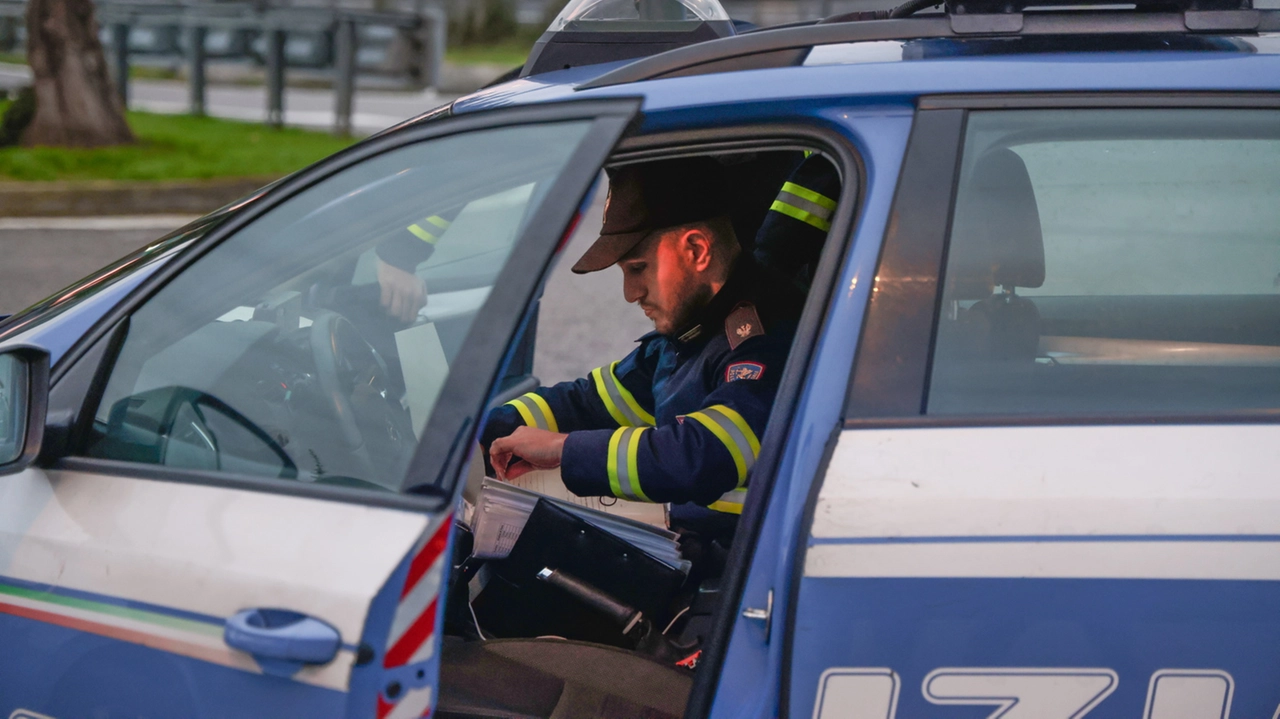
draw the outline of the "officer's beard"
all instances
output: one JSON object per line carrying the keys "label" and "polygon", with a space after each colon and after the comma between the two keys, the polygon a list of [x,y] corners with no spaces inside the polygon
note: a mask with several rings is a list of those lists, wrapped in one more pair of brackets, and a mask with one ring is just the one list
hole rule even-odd
{"label": "officer's beard", "polygon": [[714,296],[711,286],[696,277],[689,277],[675,294],[675,309],[666,317],[659,315],[654,318],[655,330],[664,335],[676,335],[685,333],[694,322],[698,314],[711,300]]}

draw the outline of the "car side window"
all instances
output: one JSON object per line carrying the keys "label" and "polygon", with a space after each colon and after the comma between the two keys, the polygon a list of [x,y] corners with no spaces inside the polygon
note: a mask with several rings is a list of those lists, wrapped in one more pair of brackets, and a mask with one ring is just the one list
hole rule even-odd
{"label": "car side window", "polygon": [[1247,109],[1066,109],[974,112],[968,117],[927,401],[928,414],[1025,414],[1206,412],[1280,408],[1280,130],[1280,111]]}
{"label": "car side window", "polygon": [[591,121],[567,121],[495,128],[439,138],[392,150],[347,168],[288,199],[193,262],[133,314],[82,452],[94,457],[307,482],[397,490],[453,360],[525,225],[590,129]]}

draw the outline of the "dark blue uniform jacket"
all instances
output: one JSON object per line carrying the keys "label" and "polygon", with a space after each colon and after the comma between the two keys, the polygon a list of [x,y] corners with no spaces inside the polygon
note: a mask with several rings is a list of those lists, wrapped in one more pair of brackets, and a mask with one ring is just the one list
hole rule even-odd
{"label": "dark blue uniform jacket", "polygon": [[[741,513],[748,471],[755,461],[804,299],[785,281],[766,272],[745,255],[736,263],[728,281],[686,329],[673,336],[651,333],[639,339],[639,346],[624,359],[593,371],[585,378],[536,390],[490,412],[482,438],[484,446],[524,425],[568,433],[560,469],[567,488],[580,496],[610,496],[639,501],[689,503],[732,514]],[[686,510],[705,514],[705,510],[673,507],[673,519]]]}

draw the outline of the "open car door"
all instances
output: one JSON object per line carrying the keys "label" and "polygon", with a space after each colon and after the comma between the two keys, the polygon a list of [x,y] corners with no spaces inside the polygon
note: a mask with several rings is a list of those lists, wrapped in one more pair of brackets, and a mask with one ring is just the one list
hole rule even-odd
{"label": "open car door", "polygon": [[431,711],[436,691],[452,512],[481,414],[500,377],[505,354],[546,267],[610,150],[639,110],[635,99],[499,110],[406,125],[329,159],[255,198],[147,280],[54,366],[43,454],[36,464],[0,481],[0,716],[99,717],[421,717]]}

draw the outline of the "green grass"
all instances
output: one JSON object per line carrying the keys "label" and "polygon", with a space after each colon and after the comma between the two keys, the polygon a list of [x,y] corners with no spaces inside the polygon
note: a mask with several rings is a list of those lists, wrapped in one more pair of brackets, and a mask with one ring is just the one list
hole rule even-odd
{"label": "green grass", "polygon": [[129,78],[138,79],[173,80],[180,79],[180,72],[174,68],[165,66],[131,65],[129,69]]}
{"label": "green grass", "polygon": [[494,64],[512,67],[524,64],[538,35],[521,34],[521,36],[497,43],[468,45],[451,45],[446,48],[445,58],[446,62],[462,65],[485,64]]}
{"label": "green grass", "polygon": [[[137,139],[134,145],[89,149],[0,147],[0,181],[142,180],[148,181],[246,176],[283,176],[350,145],[353,141],[318,132],[288,128],[276,130],[257,124],[201,117],[129,112],[128,121]],[[8,102],[0,102],[0,112],[7,108]]]}

